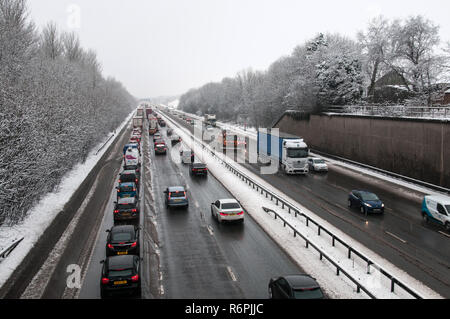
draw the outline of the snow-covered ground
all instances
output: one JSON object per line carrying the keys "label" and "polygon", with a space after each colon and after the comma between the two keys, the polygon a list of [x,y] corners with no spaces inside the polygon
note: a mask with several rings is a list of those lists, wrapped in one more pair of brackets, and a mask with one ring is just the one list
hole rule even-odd
{"label": "snow-covered ground", "polygon": [[[184,128],[176,128],[176,133],[180,135],[185,143],[195,150],[197,156],[207,163],[210,172],[218,178],[221,182],[242,204],[246,210],[279,245],[307,272],[317,279],[319,283],[331,298],[369,298],[363,293],[357,293],[355,285],[343,275],[336,276],[336,268],[324,259],[320,260],[317,251],[305,247],[305,241],[299,237],[294,237],[292,231],[279,220],[275,220],[273,214],[264,212],[262,207],[266,207],[277,212],[300,233],[307,238],[335,261],[348,273],[378,298],[399,299],[411,297],[400,288],[395,289],[395,293],[390,293],[390,281],[377,270],[377,266],[383,269],[405,284],[424,298],[442,298],[441,296],[417,280],[342,232],[304,207],[295,200],[287,196],[249,171],[233,162],[230,163],[255,181],[295,206],[303,213],[313,219],[345,242],[371,260],[375,262],[375,266],[371,266],[371,272],[367,275],[367,264],[357,257],[347,258],[348,249],[337,244],[335,248],[331,244],[331,238],[324,234],[318,237],[316,226],[307,227],[304,219],[288,213],[287,208],[283,209],[256,191],[227,169],[221,162],[217,160],[192,141],[191,134]],[[172,121],[168,118],[168,123],[175,127]],[[225,161],[230,162],[230,158],[222,157]]]}
{"label": "snow-covered ground", "polygon": [[29,211],[25,220],[17,225],[10,227],[0,227],[0,252],[19,238],[24,237],[23,241],[18,245],[6,259],[0,259],[0,286],[2,286],[26,256],[33,247],[45,230],[52,222],[57,215],[63,208],[70,198],[97,163],[111,144],[115,141],[123,127],[129,122],[135,111],[133,111],[116,130],[117,134],[107,142],[105,146],[97,153],[98,149],[112,136],[105,137],[104,141],[95,146],[87,158],[86,163],[76,165],[63,179],[55,192],[48,193]]}

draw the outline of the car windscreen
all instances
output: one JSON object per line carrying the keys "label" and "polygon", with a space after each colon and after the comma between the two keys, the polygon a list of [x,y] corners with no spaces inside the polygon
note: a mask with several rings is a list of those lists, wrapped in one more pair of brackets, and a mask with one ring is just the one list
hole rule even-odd
{"label": "car windscreen", "polygon": [[118,270],[109,270],[109,277],[127,277],[132,276],[132,269],[122,269]]}
{"label": "car windscreen", "polygon": [[237,203],[223,203],[222,205],[222,209],[239,209],[241,208],[239,204]]}
{"label": "car windscreen", "polygon": [[287,151],[287,157],[292,158],[304,158],[308,157],[308,149],[306,148],[288,148]]}
{"label": "car windscreen", "polygon": [[450,216],[450,205],[445,205],[445,207],[448,215],[449,214]]}
{"label": "car windscreen", "polygon": [[325,162],[325,161],[321,159],[319,160],[314,160],[314,163],[317,164],[324,164]]}
{"label": "car windscreen", "polygon": [[297,299],[319,299],[323,298],[323,294],[320,288],[316,288],[314,289],[302,289],[294,290],[294,298]]}
{"label": "car windscreen", "polygon": [[181,192],[171,192],[170,195],[172,197],[185,197],[185,196],[184,192],[180,191]]}
{"label": "car windscreen", "polygon": [[206,164],[196,163],[194,163],[193,166],[193,168],[198,169],[204,169],[206,168]]}
{"label": "car windscreen", "polygon": [[362,199],[365,201],[378,201],[379,199],[375,194],[371,193],[366,193],[362,192],[361,195]]}
{"label": "car windscreen", "polygon": [[117,233],[112,233],[111,240],[113,242],[126,242],[131,241],[134,239],[133,235],[129,232],[119,232]]}

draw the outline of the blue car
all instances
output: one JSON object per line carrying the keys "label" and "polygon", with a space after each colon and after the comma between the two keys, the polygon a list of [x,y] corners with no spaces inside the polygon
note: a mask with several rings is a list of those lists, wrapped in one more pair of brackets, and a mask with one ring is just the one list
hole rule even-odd
{"label": "blue car", "polygon": [[179,206],[188,207],[189,205],[189,201],[186,194],[184,187],[180,186],[176,186],[174,187],[168,187],[165,191],[164,190],[166,207],[175,207]]}
{"label": "blue car", "polygon": [[356,207],[360,209],[361,213],[367,214],[370,213],[377,213],[384,214],[384,203],[379,199],[377,195],[368,191],[360,190],[352,190],[348,197],[348,207]]}
{"label": "blue car", "polygon": [[118,187],[116,187],[117,191],[117,199],[121,198],[130,197],[137,197],[139,196],[137,188],[135,183],[133,182],[127,182],[125,183],[120,183]]}

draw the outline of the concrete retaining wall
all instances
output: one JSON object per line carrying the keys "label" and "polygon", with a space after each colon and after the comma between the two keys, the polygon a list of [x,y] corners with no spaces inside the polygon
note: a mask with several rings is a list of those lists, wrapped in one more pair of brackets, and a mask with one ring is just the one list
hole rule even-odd
{"label": "concrete retaining wall", "polygon": [[341,115],[311,115],[309,119],[301,120],[296,120],[286,114],[273,126],[284,132],[303,137],[309,146],[314,149],[414,178],[445,187],[450,189],[450,122],[437,120],[403,119]]}

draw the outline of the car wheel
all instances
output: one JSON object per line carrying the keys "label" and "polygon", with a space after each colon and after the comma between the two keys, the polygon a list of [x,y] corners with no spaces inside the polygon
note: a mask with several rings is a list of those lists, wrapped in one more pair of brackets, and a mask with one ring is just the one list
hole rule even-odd
{"label": "car wheel", "polygon": [[428,215],[426,213],[422,213],[423,221],[426,223],[430,222],[429,221]]}
{"label": "car wheel", "polygon": [[273,294],[271,286],[269,286],[268,291],[269,299],[273,299]]}
{"label": "car wheel", "polygon": [[446,222],[445,227],[446,231],[450,232],[450,223],[448,222]]}
{"label": "car wheel", "polygon": [[351,208],[352,206],[352,202],[349,198],[348,200],[348,207]]}
{"label": "car wheel", "polygon": [[361,213],[366,214],[366,210],[364,206],[362,204],[360,208]]}

